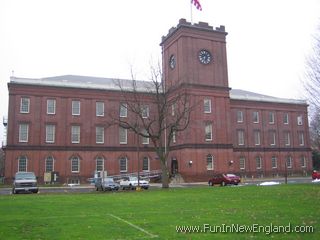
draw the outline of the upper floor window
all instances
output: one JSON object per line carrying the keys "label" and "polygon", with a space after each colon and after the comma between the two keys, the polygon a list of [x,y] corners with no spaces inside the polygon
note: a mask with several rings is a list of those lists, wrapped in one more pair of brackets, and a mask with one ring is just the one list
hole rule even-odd
{"label": "upper floor window", "polygon": [[73,158],[72,156],[71,163],[71,172],[80,172],[80,161],[79,157],[74,156]]}
{"label": "upper floor window", "polygon": [[27,157],[25,156],[20,156],[18,160],[18,172],[26,172],[27,170]]}
{"label": "upper floor window", "polygon": [[[142,144],[149,144],[149,137],[147,137],[143,136],[142,139]],[[143,129],[142,134],[144,135],[148,135],[148,133],[146,129]]]}
{"label": "upper floor window", "polygon": [[214,167],[213,156],[211,154],[207,155],[207,159],[206,157],[207,163],[207,170],[214,170]]}
{"label": "upper floor window", "polygon": [[149,167],[150,163],[149,162],[149,158],[148,157],[144,157],[143,159],[142,168],[143,171],[149,171],[150,170]]}
{"label": "upper floor window", "polygon": [[254,141],[255,145],[260,145],[261,143],[260,134],[260,130],[254,130]]}
{"label": "upper floor window", "polygon": [[101,144],[105,143],[104,142],[104,127],[98,126],[96,128],[96,143]]}
{"label": "upper floor window", "polygon": [[290,146],[290,132],[286,131],[284,133],[284,140],[285,146]]}
{"label": "upper floor window", "polygon": [[29,113],[30,109],[30,98],[24,97],[21,98],[20,109],[20,113]]}
{"label": "upper floor window", "polygon": [[55,141],[55,125],[49,124],[47,125],[46,126],[46,143],[54,143]]}
{"label": "upper floor window", "polygon": [[76,100],[73,100],[72,103],[72,115],[80,115],[80,101]]}
{"label": "upper floor window", "polygon": [[238,139],[238,145],[244,145],[244,130],[239,130],[237,131]]}
{"label": "upper floor window", "polygon": [[175,143],[176,143],[176,131],[173,131],[172,134],[172,142]]}
{"label": "upper floor window", "polygon": [[148,118],[149,116],[149,106],[147,105],[145,105],[141,107],[141,114],[142,118]]}
{"label": "upper floor window", "polygon": [[211,113],[211,99],[204,99],[204,113]]}
{"label": "upper floor window", "polygon": [[258,111],[254,111],[253,114],[253,123],[259,123],[259,112]]}
{"label": "upper floor window", "polygon": [[173,103],[171,106],[171,115],[174,116],[175,116],[176,107],[176,103]]}
{"label": "upper floor window", "polygon": [[302,115],[299,115],[297,118],[297,123],[299,126],[303,125],[303,119]]}
{"label": "upper floor window", "polygon": [[96,160],[96,171],[104,171],[104,158],[102,157],[97,157]]}
{"label": "upper floor window", "polygon": [[104,116],[104,102],[96,102],[96,116]]}
{"label": "upper floor window", "polygon": [[80,143],[80,126],[72,126],[71,129],[71,142],[74,143]]}
{"label": "upper floor window", "polygon": [[47,99],[47,114],[55,114],[56,112],[56,100],[54,99]]}
{"label": "upper floor window", "polygon": [[276,144],[276,131],[272,130],[270,131],[269,132],[269,142],[271,146],[275,146]]}
{"label": "upper floor window", "polygon": [[127,144],[127,129],[120,127],[119,128],[119,140],[120,144]]}
{"label": "upper floor window", "polygon": [[305,142],[304,144],[304,132],[298,132],[298,136],[299,144],[300,146],[304,146]]}
{"label": "upper floor window", "polygon": [[285,124],[289,124],[289,114],[288,113],[284,113],[283,120],[284,125]]}
{"label": "upper floor window", "polygon": [[23,123],[21,124],[19,124],[19,142],[28,142],[28,138],[29,124]]}
{"label": "upper floor window", "polygon": [[205,141],[212,141],[212,123],[206,123],[205,128]]}
{"label": "upper floor window", "polygon": [[274,112],[269,112],[269,124],[274,124],[275,122],[275,116]]}
{"label": "upper floor window", "polygon": [[54,170],[54,158],[52,156],[48,156],[45,160],[45,172],[53,172]]}
{"label": "upper floor window", "polygon": [[120,117],[127,117],[127,104],[125,103],[120,103]]}
{"label": "upper floor window", "polygon": [[237,122],[239,123],[243,123],[244,119],[243,116],[243,112],[239,110],[238,112],[237,110]]}

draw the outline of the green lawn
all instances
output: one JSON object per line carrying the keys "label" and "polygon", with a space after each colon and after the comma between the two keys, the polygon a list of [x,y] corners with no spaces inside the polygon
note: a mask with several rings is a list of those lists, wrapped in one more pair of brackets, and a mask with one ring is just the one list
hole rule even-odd
{"label": "green lawn", "polygon": [[[178,188],[166,190],[155,189],[139,192],[130,191],[126,192],[110,193],[62,194],[32,194],[6,195],[0,196],[0,239],[152,239],[266,239],[272,237],[276,239],[320,239],[320,184],[297,184],[297,185],[226,187],[208,187]],[[267,232],[272,223],[275,229],[290,225],[292,229],[296,226],[303,226],[301,230],[310,225],[314,228],[314,233],[256,233],[213,233],[216,227],[231,226],[242,228],[254,226],[256,231],[262,225]],[[177,233],[176,226],[199,226],[199,233]]]}

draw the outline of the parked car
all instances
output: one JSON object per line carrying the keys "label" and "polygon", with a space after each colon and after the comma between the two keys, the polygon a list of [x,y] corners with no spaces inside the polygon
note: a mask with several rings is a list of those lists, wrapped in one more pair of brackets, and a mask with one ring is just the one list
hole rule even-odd
{"label": "parked car", "polygon": [[12,193],[15,194],[21,192],[25,192],[38,193],[39,190],[37,182],[37,179],[34,173],[35,172],[17,172],[15,175],[12,188]]}
{"label": "parked car", "polygon": [[[124,177],[120,182],[120,186],[123,190],[126,189],[132,189],[132,190],[136,189],[137,186],[138,188],[138,178],[134,176],[130,176],[128,177]],[[148,189],[149,187],[149,181],[140,179],[139,183],[140,187],[144,189]]]}
{"label": "parked car", "polygon": [[314,170],[312,173],[312,179],[320,179],[320,172]]}
{"label": "parked car", "polygon": [[219,185],[224,186],[229,184],[238,185],[240,182],[240,177],[234,174],[219,174],[215,175],[211,178],[210,178],[208,182],[209,186],[214,186],[216,184],[221,184]]}
{"label": "parked car", "polygon": [[105,191],[110,190],[108,191],[117,190],[115,191],[119,190],[120,187],[118,183],[114,182],[113,178],[108,177],[106,178],[96,178],[95,183],[95,187],[97,191],[102,190],[100,191]]}

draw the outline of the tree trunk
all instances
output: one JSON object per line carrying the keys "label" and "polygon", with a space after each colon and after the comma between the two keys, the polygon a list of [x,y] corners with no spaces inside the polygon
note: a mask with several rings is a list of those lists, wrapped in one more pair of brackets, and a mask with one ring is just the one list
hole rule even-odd
{"label": "tree trunk", "polygon": [[162,175],[162,188],[169,188],[169,173],[167,165],[165,159],[161,159],[160,161],[161,165]]}

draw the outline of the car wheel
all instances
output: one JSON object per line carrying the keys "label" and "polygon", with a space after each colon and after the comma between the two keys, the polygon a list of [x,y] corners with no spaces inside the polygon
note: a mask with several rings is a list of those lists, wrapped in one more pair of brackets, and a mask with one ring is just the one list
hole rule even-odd
{"label": "car wheel", "polygon": [[99,191],[99,189],[100,188],[96,187],[96,191]]}
{"label": "car wheel", "polygon": [[221,186],[225,186],[227,184],[223,181],[221,184]]}
{"label": "car wheel", "polygon": [[209,183],[209,186],[214,186],[213,182],[211,181],[209,181],[208,185]]}

